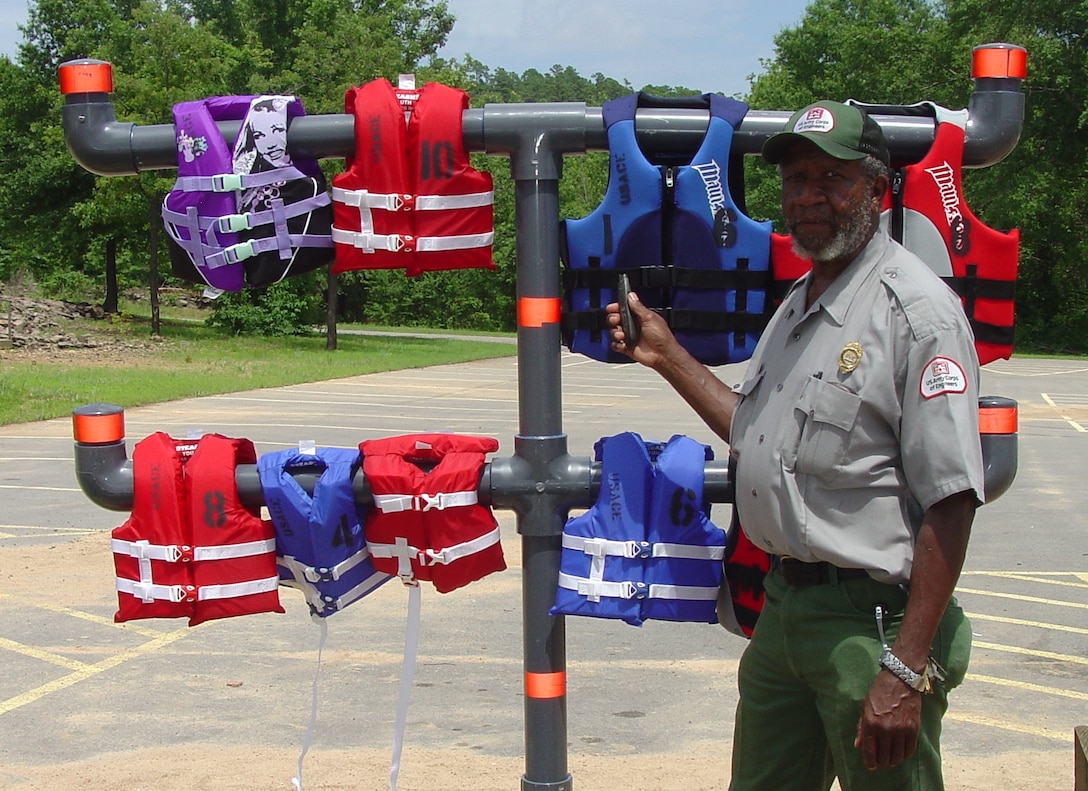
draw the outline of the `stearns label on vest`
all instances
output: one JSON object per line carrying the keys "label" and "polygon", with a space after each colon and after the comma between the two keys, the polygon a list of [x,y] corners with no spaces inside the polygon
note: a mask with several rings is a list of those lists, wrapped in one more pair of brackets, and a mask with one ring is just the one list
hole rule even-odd
{"label": "stearns label on vest", "polygon": [[945,357],[936,357],[927,364],[922,373],[920,384],[920,393],[924,399],[929,399],[947,393],[964,393],[967,388],[967,377],[961,366],[955,361]]}

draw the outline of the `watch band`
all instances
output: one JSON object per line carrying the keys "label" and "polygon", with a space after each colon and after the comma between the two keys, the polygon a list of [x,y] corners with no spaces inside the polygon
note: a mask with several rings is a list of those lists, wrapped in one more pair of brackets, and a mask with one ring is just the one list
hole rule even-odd
{"label": "watch band", "polygon": [[918,673],[914,671],[905,664],[892,652],[888,646],[884,645],[879,661],[882,666],[894,674],[908,686],[917,691],[924,694],[932,692],[932,687],[930,677],[928,673],[928,662],[924,673]]}
{"label": "watch band", "polygon": [[883,625],[883,609],[882,605],[877,605],[875,613],[878,633],[882,649],[879,664],[890,671],[908,686],[921,693],[928,694],[933,692],[933,679],[944,680],[945,676],[942,668],[932,657],[928,657],[926,665],[921,673],[915,672],[898,658],[891,650],[886,640]]}

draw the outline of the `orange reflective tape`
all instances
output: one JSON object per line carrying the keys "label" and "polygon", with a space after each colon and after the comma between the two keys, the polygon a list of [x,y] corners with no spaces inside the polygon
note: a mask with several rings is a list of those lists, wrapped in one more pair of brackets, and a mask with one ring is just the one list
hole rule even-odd
{"label": "orange reflective tape", "polygon": [[1001,45],[986,47],[978,47],[973,50],[972,57],[972,78],[1009,78],[1026,79],[1026,71],[1027,53],[1025,48],[1012,45]]}
{"label": "orange reflective tape", "polygon": [[550,323],[559,323],[561,311],[559,298],[541,298],[523,297],[518,300],[517,315],[518,326],[525,327],[537,328]]}
{"label": "orange reflective tape", "polygon": [[112,68],[109,62],[87,60],[70,62],[61,65],[58,70],[61,95],[79,93],[112,93]]}
{"label": "orange reflective tape", "polygon": [[527,697],[538,699],[549,699],[563,697],[566,692],[566,675],[564,671],[548,673],[525,673],[525,693]]}
{"label": "orange reflective tape", "polygon": [[979,418],[980,434],[1017,434],[1018,412],[1017,407],[982,407],[979,411]]}
{"label": "orange reflective tape", "polygon": [[125,437],[124,418],[123,410],[119,412],[99,415],[73,414],[73,435],[76,442],[83,444],[104,444],[116,442],[121,440]]}

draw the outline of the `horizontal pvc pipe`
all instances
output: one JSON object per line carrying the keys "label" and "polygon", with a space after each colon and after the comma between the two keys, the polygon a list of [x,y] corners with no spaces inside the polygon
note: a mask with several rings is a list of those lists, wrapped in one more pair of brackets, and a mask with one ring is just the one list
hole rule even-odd
{"label": "horizontal pvc pipe", "polygon": [[[61,112],[65,141],[73,157],[87,170],[102,175],[129,175],[146,170],[176,168],[177,154],[174,127],[168,124],[144,126],[116,121],[109,91],[113,88],[108,62],[81,60],[65,62],[58,71],[65,102]],[[518,158],[520,166],[531,168],[535,161],[547,168],[554,155],[607,149],[607,140],[600,108],[578,103],[516,103],[487,105],[463,112],[463,137],[468,150],[508,155],[518,152],[530,154]],[[969,99],[964,161],[966,167],[981,167],[999,162],[1013,150],[1021,133],[1024,110],[1021,82],[1026,72],[1026,52],[1013,44],[990,44],[975,49],[974,89]],[[646,108],[636,113],[636,132],[640,143],[662,152],[695,150],[705,132],[709,116],[705,110],[674,108]],[[354,150],[354,120],[349,114],[303,116],[290,121],[290,149],[295,155],[320,158],[349,156]],[[903,162],[917,161],[933,143],[934,119],[895,112],[891,107],[886,112],[873,114],[885,132],[893,158]],[[744,154],[757,154],[768,137],[780,130],[792,111],[751,111],[745,116],[734,137],[734,149]],[[226,121],[218,125],[226,140],[233,141],[241,124]],[[514,174],[525,179],[533,174]]]}

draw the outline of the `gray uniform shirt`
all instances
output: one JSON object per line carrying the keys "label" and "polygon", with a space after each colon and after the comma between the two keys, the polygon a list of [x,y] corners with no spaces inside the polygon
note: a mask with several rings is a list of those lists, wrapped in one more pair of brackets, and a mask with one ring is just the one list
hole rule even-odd
{"label": "gray uniform shirt", "polygon": [[811,273],[795,284],[766,329],[736,391],[740,396],[731,427],[731,450],[737,457],[736,508],[747,536],[770,553],[868,570],[878,580],[898,584],[909,580],[916,536],[924,511],[947,496],[970,489],[983,501],[983,470],[978,421],[979,366],[970,328],[958,298],[924,263],[879,230],[867,246],[808,310],[804,307]]}

